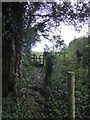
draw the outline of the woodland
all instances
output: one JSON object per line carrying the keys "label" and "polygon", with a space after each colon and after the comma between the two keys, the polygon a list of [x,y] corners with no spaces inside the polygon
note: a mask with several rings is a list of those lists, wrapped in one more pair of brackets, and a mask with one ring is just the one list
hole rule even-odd
{"label": "woodland", "polygon": [[[81,2],[77,2],[72,4],[71,2],[58,2],[60,3],[54,2],[3,2],[2,5],[2,119],[32,119],[43,119],[47,120],[51,119],[56,120],[68,119],[68,106],[67,83],[67,72],[72,70],[75,74],[75,116],[76,120],[81,120],[90,119],[90,35],[89,35],[74,39],[67,47],[65,44],[63,39],[62,41],[60,34],[58,35],[53,34],[50,38],[50,33],[54,27],[54,29],[63,24],[69,25],[73,25],[76,31],[80,31],[83,25],[88,24],[90,13],[90,3],[86,1]],[[48,46],[45,47],[45,51],[40,53],[36,52],[33,53],[31,49],[36,43],[40,41],[40,36],[42,36],[52,42],[54,46],[53,45],[52,51]],[[39,56],[45,54],[46,56],[44,59],[45,64],[41,65],[39,62],[35,61],[32,64],[32,54]],[[50,60],[51,56],[53,56],[53,61],[48,62],[46,62]],[[52,66],[50,63],[52,62]]]}

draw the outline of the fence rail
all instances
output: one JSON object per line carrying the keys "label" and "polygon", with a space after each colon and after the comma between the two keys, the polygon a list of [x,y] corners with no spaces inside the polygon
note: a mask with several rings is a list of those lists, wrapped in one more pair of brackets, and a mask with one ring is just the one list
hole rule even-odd
{"label": "fence rail", "polygon": [[36,56],[38,55],[32,54],[31,57],[31,64],[37,66],[44,66],[44,56],[42,55]]}

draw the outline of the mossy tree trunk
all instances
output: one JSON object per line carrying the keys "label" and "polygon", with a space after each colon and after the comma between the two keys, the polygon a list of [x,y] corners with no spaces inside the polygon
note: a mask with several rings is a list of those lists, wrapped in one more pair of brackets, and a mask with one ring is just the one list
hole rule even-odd
{"label": "mossy tree trunk", "polygon": [[3,97],[7,97],[9,92],[11,92],[15,95],[16,95],[18,90],[17,90],[16,86],[17,84],[17,80],[21,79],[20,78],[20,66],[21,54],[22,42],[21,44],[22,39],[22,35],[23,19],[22,20],[23,12],[23,4],[19,3],[3,3],[2,6],[3,15],[2,18],[3,19],[2,24],[3,26],[2,30],[3,34],[2,41],[2,62],[3,60],[2,65],[2,95]]}

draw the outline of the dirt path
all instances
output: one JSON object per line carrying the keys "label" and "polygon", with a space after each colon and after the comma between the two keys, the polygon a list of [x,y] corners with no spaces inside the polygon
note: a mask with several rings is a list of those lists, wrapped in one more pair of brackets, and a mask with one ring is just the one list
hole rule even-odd
{"label": "dirt path", "polygon": [[34,103],[33,101],[34,107],[34,111],[33,116],[36,118],[45,118],[46,114],[45,116],[44,104],[45,106],[45,101],[44,96],[40,93],[42,93],[42,89],[44,82],[44,73],[43,75],[44,71],[43,73],[43,68],[41,68],[37,67],[36,69],[35,67],[35,78],[32,83],[32,93],[33,99]]}

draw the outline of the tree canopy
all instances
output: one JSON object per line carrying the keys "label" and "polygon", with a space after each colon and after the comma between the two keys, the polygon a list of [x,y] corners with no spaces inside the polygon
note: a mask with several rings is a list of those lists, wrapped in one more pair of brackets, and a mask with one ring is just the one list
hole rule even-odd
{"label": "tree canopy", "polygon": [[[31,32],[32,35],[32,32],[34,29],[34,37],[36,33],[36,39],[33,39],[32,42],[34,43],[36,41],[40,40],[40,38],[41,34],[44,38],[52,40],[54,38],[50,39],[50,36],[49,36],[52,31],[52,30],[54,26],[54,29],[58,28],[62,23],[70,25],[74,25],[76,29],[79,27],[80,27],[84,24],[88,22],[89,12],[89,2],[88,4],[83,2],[81,2],[73,4],[69,2],[62,2],[58,3],[54,2],[47,3],[49,2],[41,3],[37,2],[39,3],[31,3],[27,4],[27,13],[26,11],[27,15],[26,14],[27,21],[27,25],[26,25],[29,30],[29,36]],[[32,29],[29,28],[33,28],[33,30]],[[52,36],[54,36],[53,34]]]}

